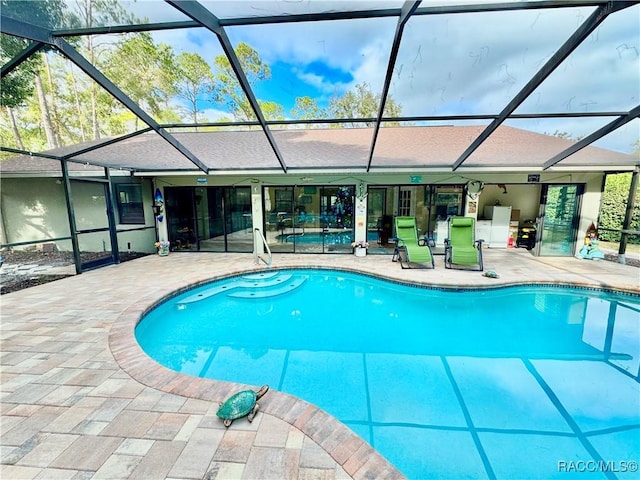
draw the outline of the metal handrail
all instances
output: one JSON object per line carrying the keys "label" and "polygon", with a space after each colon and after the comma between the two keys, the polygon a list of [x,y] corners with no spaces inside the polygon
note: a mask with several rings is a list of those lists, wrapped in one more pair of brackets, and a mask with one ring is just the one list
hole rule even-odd
{"label": "metal handrail", "polygon": [[[254,263],[258,265],[261,259],[267,266],[271,266],[273,257],[270,249],[266,239],[260,229],[256,227],[254,230]],[[257,239],[261,240],[261,247],[264,254],[264,249],[266,249],[268,256],[268,261],[261,257],[261,255],[258,251],[256,238]]]}

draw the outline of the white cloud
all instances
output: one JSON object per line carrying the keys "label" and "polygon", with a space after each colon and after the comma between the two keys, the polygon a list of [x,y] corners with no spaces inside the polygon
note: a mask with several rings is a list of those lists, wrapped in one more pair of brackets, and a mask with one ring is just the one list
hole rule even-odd
{"label": "white cloud", "polygon": [[[401,45],[390,91],[396,101],[401,104],[405,115],[498,114],[577,28],[596,9],[589,7],[472,14],[416,16],[408,22]],[[356,84],[366,82],[378,93],[383,84],[396,24],[396,18],[384,18],[250,26],[228,28],[227,33],[234,44],[243,40],[256,49],[263,61],[269,64],[283,62],[294,66],[291,74],[320,91],[322,97],[351,88]],[[515,113],[580,112],[606,110],[626,110],[640,104],[640,29],[638,21],[640,6],[635,6],[610,16],[520,107]],[[177,30],[161,34],[178,51],[196,51],[210,62],[222,52],[213,33],[206,31]],[[578,118],[553,120],[554,130],[566,131],[575,136],[584,136],[594,126],[610,120]],[[316,61],[352,75],[354,80],[347,84],[306,68]],[[632,129],[626,131],[633,138],[617,141],[616,145],[633,144],[639,134]],[[312,9],[313,4],[286,3],[287,7]],[[270,2],[260,3],[261,10],[275,8]],[[205,4],[215,12],[221,5]]]}
{"label": "white cloud", "polygon": [[206,121],[214,122],[219,120],[233,118],[228,112],[217,109],[204,109],[198,114],[208,120]]}

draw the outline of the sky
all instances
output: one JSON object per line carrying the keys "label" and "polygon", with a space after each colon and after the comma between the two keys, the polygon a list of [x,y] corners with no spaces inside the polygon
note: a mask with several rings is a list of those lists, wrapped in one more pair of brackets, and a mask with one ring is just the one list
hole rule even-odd
{"label": "sky", "polygon": [[[402,115],[497,115],[595,9],[583,6],[572,8],[448,15],[416,16],[410,19],[405,29],[392,78],[389,94],[402,106]],[[333,95],[340,95],[365,82],[378,94],[383,86],[396,24],[395,17],[341,21],[231,27],[225,29],[232,44],[247,42],[271,68],[272,78],[255,86],[258,99],[282,104],[288,116],[297,96],[309,96],[325,107]],[[515,113],[574,113],[608,111],[627,111],[640,104],[640,4],[612,15],[595,31],[517,108]],[[240,2],[202,1],[218,18],[283,13],[306,13],[326,9],[400,7],[401,1],[320,2],[316,1]],[[197,52],[210,63],[223,52],[215,35],[206,29],[184,30],[154,33],[156,41],[170,43],[177,52]],[[565,132],[579,138],[612,121],[614,117],[511,120],[506,124],[543,133]],[[636,119],[594,145],[630,153],[640,136],[640,121]],[[180,20],[185,18],[162,1],[140,0],[130,7],[153,22]],[[211,121],[229,115],[214,104],[205,113]],[[426,0],[421,7],[437,4]]]}

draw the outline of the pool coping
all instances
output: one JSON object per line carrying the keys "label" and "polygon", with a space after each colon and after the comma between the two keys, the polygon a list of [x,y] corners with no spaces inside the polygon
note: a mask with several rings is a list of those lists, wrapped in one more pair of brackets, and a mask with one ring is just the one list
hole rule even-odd
{"label": "pool coping", "polygon": [[[414,279],[408,280],[378,272],[367,271],[359,266],[330,266],[318,265],[286,265],[266,267],[262,265],[248,266],[229,273],[213,275],[209,278],[189,283],[182,282],[178,279],[159,290],[150,292],[139,298],[137,303],[128,307],[115,319],[108,336],[108,344],[116,362],[123,371],[142,384],[164,392],[218,403],[223,401],[238,390],[257,387],[252,385],[196,377],[176,372],[157,363],[142,350],[135,337],[135,328],[145,314],[159,304],[185,291],[217,280],[272,270],[310,269],[343,271],[386,280],[401,284],[431,289],[452,290],[481,290],[505,288],[515,286],[562,286],[635,295],[640,295],[640,289],[594,281],[573,282],[561,280],[535,281],[507,281],[496,279],[491,283],[478,284],[456,285],[434,282],[432,277],[424,282]],[[404,479],[404,475],[367,442],[341,422],[320,408],[300,398],[272,389],[260,402],[260,411],[280,419],[298,429],[321,447],[353,478],[375,478]]]}
{"label": "pool coping", "polygon": [[[207,379],[179,373],[162,366],[146,354],[139,345],[135,337],[135,328],[145,314],[159,304],[187,290],[214,281],[246,274],[266,271],[264,267],[254,267],[228,274],[218,275],[203,281],[197,281],[168,292],[152,292],[141,297],[136,305],[129,306],[117,318],[109,331],[108,343],[115,360],[121,369],[137,381],[149,387],[168,393],[217,403],[222,402],[233,393],[245,389],[255,389],[256,386],[219,380]],[[300,398],[271,389],[260,401],[260,412],[272,415],[297,428],[324,449],[351,477],[371,478],[405,479],[403,474],[367,442],[341,422],[320,408]],[[277,267],[268,270],[285,270],[297,267]],[[331,268],[319,266],[314,268],[327,270]],[[352,269],[353,273],[363,273]]]}

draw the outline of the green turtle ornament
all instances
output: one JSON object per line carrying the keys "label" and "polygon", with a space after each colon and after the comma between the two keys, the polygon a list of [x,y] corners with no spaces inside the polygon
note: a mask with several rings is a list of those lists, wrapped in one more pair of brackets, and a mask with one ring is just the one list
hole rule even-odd
{"label": "green turtle ornament", "polygon": [[257,401],[269,390],[269,385],[263,385],[258,391],[248,390],[244,390],[236,393],[227,399],[225,402],[221,403],[216,415],[223,420],[224,426],[228,428],[235,419],[247,416],[249,422],[252,422],[259,408]]}
{"label": "green turtle ornament", "polygon": [[490,270],[483,273],[483,276],[490,278],[499,278],[499,275],[494,271]]}

